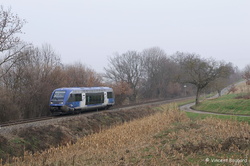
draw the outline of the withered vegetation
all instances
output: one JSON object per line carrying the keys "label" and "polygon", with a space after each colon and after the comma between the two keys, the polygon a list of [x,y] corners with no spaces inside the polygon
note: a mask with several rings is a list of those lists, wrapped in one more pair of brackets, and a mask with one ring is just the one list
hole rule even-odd
{"label": "withered vegetation", "polygon": [[[227,159],[242,159],[249,160],[250,138],[250,127],[248,123],[210,118],[195,120],[189,119],[184,112],[179,111],[176,105],[172,104],[154,108],[160,111],[150,116],[116,125],[107,129],[100,130],[100,132],[91,134],[87,136],[78,139],[74,144],[70,143],[57,147],[53,147],[47,150],[41,152],[37,152],[33,154],[26,152],[24,158],[15,158],[15,165],[167,165],[206,165],[206,158]],[[248,163],[240,162],[239,165],[243,165]]]}

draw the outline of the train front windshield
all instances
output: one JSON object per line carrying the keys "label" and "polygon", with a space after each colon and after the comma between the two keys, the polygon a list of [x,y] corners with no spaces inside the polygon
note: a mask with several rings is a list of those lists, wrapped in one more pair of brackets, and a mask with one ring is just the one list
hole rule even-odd
{"label": "train front windshield", "polygon": [[64,97],[66,93],[66,91],[55,91],[53,95],[52,100],[58,100],[63,101]]}

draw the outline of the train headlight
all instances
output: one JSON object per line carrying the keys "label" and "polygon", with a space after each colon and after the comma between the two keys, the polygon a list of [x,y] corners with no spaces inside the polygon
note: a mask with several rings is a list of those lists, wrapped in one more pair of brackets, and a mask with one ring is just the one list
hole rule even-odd
{"label": "train headlight", "polygon": [[59,104],[63,104],[63,102],[59,102]]}

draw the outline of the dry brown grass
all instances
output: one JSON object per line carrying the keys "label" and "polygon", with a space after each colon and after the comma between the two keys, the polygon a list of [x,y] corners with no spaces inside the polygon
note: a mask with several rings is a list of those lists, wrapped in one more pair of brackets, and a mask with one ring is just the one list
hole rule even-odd
{"label": "dry brown grass", "polygon": [[249,154],[250,126],[246,123],[241,123],[234,121],[214,119],[209,118],[204,120],[193,121],[188,118],[184,112],[179,111],[176,105],[172,104],[160,107],[163,111],[147,117],[122,124],[100,132],[95,134],[90,135],[78,140],[76,144],[52,148],[41,153],[31,154],[26,153],[24,159],[16,159],[15,165],[73,165],[161,165],[200,165],[204,164],[204,158],[213,156],[219,158],[227,157],[249,158]]}
{"label": "dry brown grass", "polygon": [[246,82],[244,81],[240,83],[236,86],[237,90],[235,93],[250,93],[250,85],[246,85]]}

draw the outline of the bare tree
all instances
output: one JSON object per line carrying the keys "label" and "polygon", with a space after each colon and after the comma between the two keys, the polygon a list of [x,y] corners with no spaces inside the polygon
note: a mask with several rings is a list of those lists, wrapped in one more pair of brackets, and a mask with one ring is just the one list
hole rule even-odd
{"label": "bare tree", "polygon": [[[61,80],[56,83],[53,83],[59,78],[61,78],[59,74],[55,75],[55,71],[60,67],[60,60],[53,50],[49,45],[45,45],[40,48],[30,47],[25,49],[21,52],[22,58],[17,62],[13,64],[11,61],[7,62],[2,66],[4,70],[9,69],[8,65],[12,66],[6,74],[2,76],[1,81],[2,83],[1,88],[5,90],[4,93],[9,95],[4,98],[3,106],[9,102],[10,100],[12,104],[8,106],[8,109],[3,109],[7,115],[10,111],[10,110],[15,112],[16,118],[28,118],[35,117],[43,115],[47,115],[49,112],[48,104],[49,100],[52,90],[58,87],[58,83],[62,82]],[[11,117],[6,116],[6,120]]]}
{"label": "bare tree", "polygon": [[76,63],[72,65],[68,65],[64,66],[64,71],[66,75],[65,78],[67,80],[65,86],[72,86],[76,87],[77,86],[81,87],[88,86],[86,87],[95,86],[100,86],[101,84],[102,79],[101,79],[100,75],[90,68],[87,67],[80,63]]}
{"label": "bare tree", "polygon": [[[167,58],[165,51],[157,47],[153,47],[153,48],[146,49],[142,51],[143,65],[144,73],[143,78],[144,80],[142,84],[143,90],[143,96],[149,98],[162,98],[166,97],[170,95],[169,91],[170,87],[174,88],[178,86],[172,86],[174,81],[174,75],[176,70],[175,65],[175,64],[171,59]],[[175,91],[176,92],[179,90],[177,89],[174,90],[172,89],[171,92]],[[171,85],[170,85],[168,85],[171,81]],[[173,95],[177,93],[175,93],[171,93]]]}
{"label": "bare tree", "polygon": [[197,89],[196,92],[196,106],[199,102],[199,97],[201,92],[204,88],[208,86],[208,84],[221,77],[227,77],[229,76],[232,69],[230,64],[226,64],[222,62],[218,62],[212,59],[206,59],[200,58],[200,56],[196,54],[184,53],[177,52],[175,56],[175,58],[179,64],[181,69],[181,72],[179,76],[179,80],[184,83],[189,83],[195,85]]}
{"label": "bare tree", "polygon": [[212,82],[208,85],[208,89],[209,88],[213,90],[216,90],[219,96],[223,95],[221,93],[224,88],[233,83],[235,83],[235,82],[240,80],[239,74],[237,70],[238,70],[237,67],[233,67],[233,64],[232,63],[228,63],[227,65],[226,63],[227,69],[229,73],[228,77],[221,77],[217,78]]}
{"label": "bare tree", "polygon": [[244,68],[242,77],[246,80],[246,85],[250,85],[250,65],[248,65]]}
{"label": "bare tree", "polygon": [[227,86],[228,82],[229,82],[227,78],[219,78],[215,79],[212,83],[210,83],[209,87],[210,85],[211,89],[213,89],[217,91],[219,97],[220,96],[222,95],[221,92],[223,89],[224,88]]}
{"label": "bare tree", "polygon": [[23,49],[28,45],[23,42],[22,42],[19,36],[17,35],[22,33],[22,29],[23,25],[27,22],[25,20],[21,19],[16,15],[11,12],[11,9],[5,10],[4,10],[3,6],[0,6],[0,66],[4,65],[3,64],[11,61],[12,65],[9,65],[9,67],[5,72],[1,71],[0,76],[0,77],[8,72],[9,70],[13,65],[13,64],[17,62],[22,54],[20,54]]}
{"label": "bare tree", "polygon": [[129,85],[125,82],[116,82],[113,84],[108,84],[108,86],[112,87],[114,91],[115,95],[115,99],[116,97],[115,101],[116,105],[120,105],[124,104],[125,101],[128,96],[132,95],[132,91]]}
{"label": "bare tree", "polygon": [[106,68],[104,68],[105,72],[105,77],[115,82],[126,82],[132,90],[132,95],[129,96],[130,103],[131,102],[136,102],[136,100],[138,93],[139,85],[142,75],[142,62],[140,54],[135,51],[129,51],[121,55],[118,54],[117,53],[115,57],[109,59],[109,66]]}

